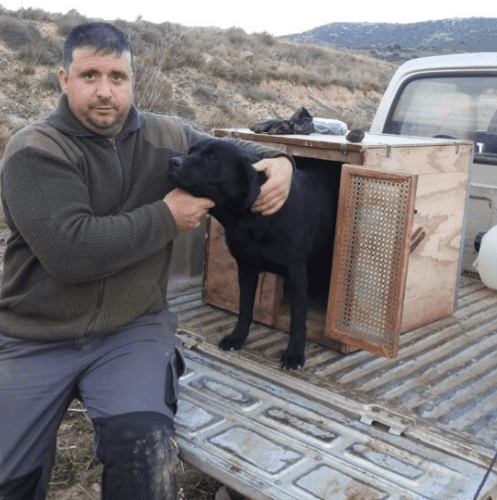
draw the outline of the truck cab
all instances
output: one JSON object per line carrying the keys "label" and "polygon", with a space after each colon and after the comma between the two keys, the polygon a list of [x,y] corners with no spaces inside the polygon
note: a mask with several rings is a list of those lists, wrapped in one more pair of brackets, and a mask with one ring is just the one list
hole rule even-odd
{"label": "truck cab", "polygon": [[497,53],[472,53],[430,57],[412,60],[402,65],[392,79],[381,101],[371,127],[371,133],[470,140],[475,143],[473,164],[470,174],[470,184],[463,257],[463,271],[475,273],[473,265],[477,255],[474,245],[476,234],[497,224]]}

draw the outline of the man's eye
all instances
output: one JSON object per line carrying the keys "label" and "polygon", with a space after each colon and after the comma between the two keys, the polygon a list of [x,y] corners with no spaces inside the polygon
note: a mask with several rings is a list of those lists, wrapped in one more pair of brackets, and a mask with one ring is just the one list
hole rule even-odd
{"label": "man's eye", "polygon": [[114,73],[113,76],[114,81],[119,82],[123,82],[129,80],[129,78],[127,74],[125,73]]}

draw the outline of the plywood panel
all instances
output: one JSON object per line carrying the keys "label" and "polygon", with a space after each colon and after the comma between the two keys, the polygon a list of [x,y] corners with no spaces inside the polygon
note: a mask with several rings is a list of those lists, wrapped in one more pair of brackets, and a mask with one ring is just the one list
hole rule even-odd
{"label": "plywood panel", "polygon": [[463,217],[464,217],[467,174],[456,172],[449,175],[443,174],[422,175],[418,177],[418,183],[412,231],[423,230],[424,237],[410,255],[403,317],[401,331],[403,332],[427,324],[451,314],[456,308],[456,294],[461,247]]}
{"label": "plywood panel", "polygon": [[382,148],[376,147],[367,148],[365,151],[364,165],[372,169],[386,170],[407,173],[415,173],[418,175],[448,173],[450,172],[467,174],[472,151],[472,147],[467,144],[435,144],[430,147],[419,138],[420,145],[414,146],[403,146],[396,148],[388,146]]}
{"label": "plywood panel", "polygon": [[[237,313],[239,309],[239,299],[238,270],[236,262],[226,245],[224,237],[224,229],[215,218],[209,216],[207,227],[207,246],[204,276],[204,298],[207,303]],[[278,306],[283,294],[283,282],[281,278],[271,273],[261,273],[254,306],[254,319],[267,325],[274,326],[278,312]]]}

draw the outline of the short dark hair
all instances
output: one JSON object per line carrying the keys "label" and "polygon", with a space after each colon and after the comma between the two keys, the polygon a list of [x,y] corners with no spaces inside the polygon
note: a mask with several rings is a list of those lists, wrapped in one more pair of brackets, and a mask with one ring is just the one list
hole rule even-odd
{"label": "short dark hair", "polygon": [[92,48],[98,53],[120,55],[125,52],[129,52],[132,60],[132,50],[129,37],[123,31],[112,24],[100,22],[83,23],[75,27],[69,32],[66,38],[63,49],[63,66],[68,71],[72,61],[73,51],[80,48]]}

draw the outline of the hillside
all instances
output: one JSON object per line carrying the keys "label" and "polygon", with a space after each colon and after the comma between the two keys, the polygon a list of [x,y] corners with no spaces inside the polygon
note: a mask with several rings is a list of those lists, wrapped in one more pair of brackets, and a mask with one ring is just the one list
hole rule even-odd
{"label": "hillside", "polygon": [[[206,131],[216,127],[246,126],[252,122],[272,118],[288,118],[299,106],[306,106],[313,115],[342,119],[352,127],[368,127],[383,91],[396,67],[392,64],[334,49],[280,40],[266,33],[248,35],[242,29],[190,28],[170,23],[154,24],[139,20],[134,23],[116,21],[131,37],[136,57],[136,84],[135,102],[142,109],[179,115]],[[10,12],[0,7],[0,69],[1,73],[0,108],[0,144],[14,130],[53,108],[59,95],[56,73],[59,63],[63,38],[71,27],[87,19],[72,11],[65,16],[32,9]]]}
{"label": "hillside", "polygon": [[412,58],[433,55],[466,52],[480,52],[497,51],[497,40],[495,36],[495,28],[497,24],[497,18],[468,18],[466,19],[449,19],[406,24],[386,23],[330,23],[299,34],[287,35],[285,39],[297,42],[305,42],[322,44],[359,51],[368,55],[399,63]]}

